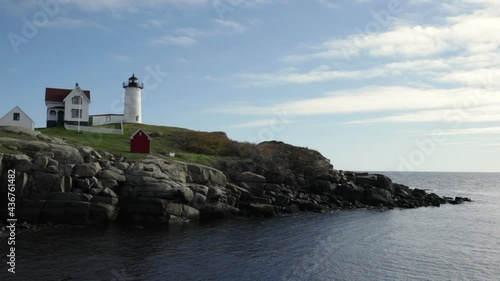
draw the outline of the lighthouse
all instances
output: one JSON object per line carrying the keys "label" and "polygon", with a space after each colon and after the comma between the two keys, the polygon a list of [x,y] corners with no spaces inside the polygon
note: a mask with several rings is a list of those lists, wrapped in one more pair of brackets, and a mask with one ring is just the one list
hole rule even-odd
{"label": "lighthouse", "polygon": [[134,74],[129,78],[128,83],[126,82],[123,83],[123,87],[125,90],[124,119],[124,123],[142,123],[142,111],[141,92],[143,88],[143,84],[138,81]]}

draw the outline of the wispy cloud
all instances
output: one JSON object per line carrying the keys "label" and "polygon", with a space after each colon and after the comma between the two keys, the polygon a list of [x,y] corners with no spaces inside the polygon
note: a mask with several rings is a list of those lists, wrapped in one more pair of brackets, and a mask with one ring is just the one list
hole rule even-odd
{"label": "wispy cloud", "polygon": [[181,46],[190,46],[194,45],[198,43],[196,39],[190,37],[184,36],[172,36],[169,35],[150,40],[151,45],[160,45]]}
{"label": "wispy cloud", "polygon": [[[489,104],[500,105],[500,96],[492,94],[486,90],[482,89],[467,88],[457,89],[424,89],[396,86],[391,87],[370,87],[352,90],[348,90],[331,93],[323,96],[270,105],[238,105],[226,106],[216,109],[210,109],[211,112],[245,115],[267,115],[272,114],[274,108],[285,108],[288,114],[293,115],[345,114],[350,113],[358,113],[400,111],[400,112],[417,110],[434,109],[457,109],[470,110],[482,105]],[[470,102],[472,98],[478,102]]]}
{"label": "wispy cloud", "polygon": [[117,55],[113,56],[113,59],[119,62],[130,62],[131,58],[129,56],[121,55]]}
{"label": "wispy cloud", "polygon": [[88,19],[81,19],[65,17],[54,17],[56,18],[49,20],[46,26],[47,28],[60,29],[73,29],[88,28],[107,29],[104,25]]}
{"label": "wispy cloud", "polygon": [[500,127],[481,127],[477,128],[471,128],[461,129],[451,130],[445,133],[448,135],[473,135],[488,134],[486,135],[495,134],[500,134]]}
{"label": "wispy cloud", "polygon": [[337,9],[338,7],[339,6],[332,1],[328,0],[317,0],[320,4],[328,8],[333,9]]}
{"label": "wispy cloud", "polygon": [[244,32],[245,28],[239,23],[235,21],[227,20],[216,19],[213,21],[221,27],[232,30],[232,31],[240,33]]}
{"label": "wispy cloud", "polygon": [[258,128],[273,127],[286,125],[290,123],[290,121],[288,120],[282,120],[278,118],[274,117],[273,118],[261,119],[241,123],[228,126],[230,127],[228,128],[244,129],[251,128]]}

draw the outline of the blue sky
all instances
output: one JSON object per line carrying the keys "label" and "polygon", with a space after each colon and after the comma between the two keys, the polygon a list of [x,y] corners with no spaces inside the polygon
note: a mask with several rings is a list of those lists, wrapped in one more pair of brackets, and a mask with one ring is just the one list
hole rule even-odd
{"label": "blue sky", "polygon": [[492,0],[415,0],[411,1],[383,0],[334,1],[330,0],[145,0],[141,1],[121,0],[86,1],[82,0],[0,0],[0,51],[2,58],[0,81],[4,87],[0,111],[6,113],[17,104],[34,119],[37,127],[45,126],[44,91],[46,87],[72,88],[76,82],[92,93],[91,114],[123,112],[123,82],[133,73],[145,82],[143,94],[143,123],[182,127],[206,131],[226,131],[232,139],[255,142],[274,139],[318,150],[331,160],[336,168],[353,170],[468,171],[498,172],[500,168],[500,98],[498,94],[500,58],[500,2]]}

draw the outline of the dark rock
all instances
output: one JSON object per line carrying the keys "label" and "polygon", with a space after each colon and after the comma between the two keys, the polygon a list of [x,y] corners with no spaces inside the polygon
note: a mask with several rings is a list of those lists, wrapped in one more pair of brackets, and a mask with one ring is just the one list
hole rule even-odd
{"label": "dark rock", "polygon": [[207,199],[205,196],[199,193],[195,193],[193,197],[193,199],[191,203],[191,206],[199,210],[203,209],[205,205],[205,203]]}
{"label": "dark rock", "polygon": [[391,193],[387,190],[379,188],[371,188],[365,190],[365,200],[366,204],[373,206],[384,205],[384,206],[389,204],[393,201]]}
{"label": "dark rock", "polygon": [[33,183],[30,190],[30,199],[47,199],[51,192],[65,192],[64,184],[62,180],[62,176],[57,174],[52,174],[41,172],[35,172],[32,174],[33,178]]}
{"label": "dark rock", "polygon": [[239,182],[258,183],[264,183],[266,182],[266,178],[264,176],[249,172],[243,172],[237,176],[235,180]]}
{"label": "dark rock", "polygon": [[248,209],[249,209],[252,215],[258,216],[261,217],[271,217],[275,215],[276,215],[276,211],[275,207],[269,204],[260,204],[252,203],[250,204]]}
{"label": "dark rock", "polygon": [[188,176],[186,180],[187,182],[191,183],[204,184],[202,185],[225,186],[226,184],[226,176],[220,171],[210,167],[200,165],[188,164],[187,166],[188,172]]}
{"label": "dark rock", "polygon": [[301,199],[298,199],[294,200],[294,202],[299,208],[301,211],[318,212],[322,212],[326,209],[324,206],[320,206],[320,205],[314,202],[306,200]]}
{"label": "dark rock", "polygon": [[291,198],[287,196],[279,195],[274,197],[275,205],[284,207],[289,205],[291,201]]}
{"label": "dark rock", "polygon": [[116,220],[116,219],[118,215],[118,211],[116,207],[110,204],[100,203],[90,203],[89,206],[89,211],[88,218],[90,223],[105,223],[110,222]]}
{"label": "dark rock", "polygon": [[112,189],[118,186],[118,182],[116,180],[106,179],[100,179],[99,181],[103,187],[106,187]]}
{"label": "dark rock", "polygon": [[117,194],[114,191],[107,187],[104,187],[100,193],[99,195],[102,196],[109,197],[118,198]]}
{"label": "dark rock", "polygon": [[76,148],[66,145],[51,144],[50,152],[54,154],[54,160],[58,161],[59,163],[66,164],[79,164],[84,162],[83,158],[80,153]]}
{"label": "dark rock", "polygon": [[194,193],[199,193],[205,196],[207,196],[209,191],[209,187],[203,185],[195,184],[187,184],[186,186],[191,189]]}
{"label": "dark rock", "polygon": [[89,178],[94,177],[101,169],[101,165],[97,162],[93,162],[95,163],[87,163],[79,164],[75,165],[73,169],[73,173],[76,177],[85,178]]}
{"label": "dark rock", "polygon": [[115,206],[117,205],[119,201],[118,198],[105,196],[92,196],[90,202],[97,203],[102,203],[109,204]]}
{"label": "dark rock", "polygon": [[46,156],[42,154],[36,154],[34,160],[33,159],[33,164],[31,169],[35,171],[42,171],[47,167],[49,160],[50,159]]}
{"label": "dark rock", "polygon": [[287,213],[296,213],[300,212],[300,208],[295,204],[288,206],[284,208],[284,211]]}
{"label": "dark rock", "polygon": [[30,172],[31,169],[33,165],[32,162],[31,157],[30,159],[27,155],[21,154],[6,154],[8,155],[4,155],[3,159],[6,165],[6,167],[11,168],[16,170],[16,172]]}
{"label": "dark rock", "polygon": [[69,201],[78,201],[89,202],[92,198],[93,196],[88,194],[80,193],[59,192],[58,192],[55,192],[51,193],[49,198],[50,200]]}
{"label": "dark rock", "polygon": [[207,200],[214,201],[218,201],[224,194],[222,190],[216,187],[209,187],[209,190],[207,196]]}
{"label": "dark rock", "polygon": [[106,169],[98,172],[96,176],[98,177],[96,178],[105,179],[114,180],[118,182],[124,182],[126,181],[126,177],[123,175],[108,169]]}
{"label": "dark rock", "polygon": [[51,166],[48,166],[45,170],[46,173],[57,174],[63,174],[63,172],[59,167],[54,165],[49,165]]}
{"label": "dark rock", "polygon": [[54,223],[73,224],[89,224],[89,212],[90,202],[74,201],[47,200],[46,200],[45,204],[42,210],[42,218],[47,221],[50,221]]}
{"label": "dark rock", "polygon": [[205,204],[204,208],[200,211],[200,218],[205,219],[218,219],[232,217],[239,215],[241,211],[236,208],[224,203],[219,202],[215,204]]}
{"label": "dark rock", "polygon": [[352,201],[350,202],[355,202],[356,200],[361,201],[363,201],[365,196],[365,190],[363,187],[355,185],[354,183],[350,182],[348,183],[342,184],[335,189],[335,193],[340,196],[345,200]]}

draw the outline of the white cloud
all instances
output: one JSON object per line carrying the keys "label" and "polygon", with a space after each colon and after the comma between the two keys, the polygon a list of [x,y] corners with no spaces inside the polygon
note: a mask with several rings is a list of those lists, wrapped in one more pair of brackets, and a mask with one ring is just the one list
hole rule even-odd
{"label": "white cloud", "polygon": [[218,24],[221,27],[232,30],[232,31],[240,33],[244,32],[245,28],[239,23],[235,21],[218,19],[215,19],[214,22]]}
{"label": "white cloud", "polygon": [[457,129],[448,131],[444,134],[451,135],[470,135],[491,134],[500,134],[500,127],[480,127],[478,128]]}
{"label": "white cloud", "polygon": [[337,9],[338,7],[339,6],[331,1],[327,0],[317,0],[320,4],[328,8],[333,9]]}
{"label": "white cloud", "polygon": [[115,60],[119,62],[130,62],[131,58],[129,56],[121,55],[116,55],[112,58]]}
{"label": "white cloud", "polygon": [[190,27],[188,28],[179,28],[175,30],[176,33],[181,35],[190,37],[194,38],[197,37],[201,37],[213,34],[212,32],[207,31],[195,28]]}
{"label": "white cloud", "polygon": [[291,122],[288,120],[282,120],[278,118],[268,118],[266,119],[260,119],[242,123],[231,125],[228,127],[233,128],[243,129],[250,128],[256,128],[275,127],[281,127],[281,126],[289,124]]}
{"label": "white cloud", "polygon": [[245,115],[269,115],[273,113],[275,108],[284,108],[288,114],[293,115],[343,114],[352,113],[384,112],[395,111],[410,111],[430,109],[442,109],[473,110],[479,107],[487,105],[500,105],[500,96],[482,89],[467,88],[457,89],[423,89],[396,86],[392,87],[370,87],[353,90],[340,91],[323,96],[304,99],[264,106],[260,105],[238,105],[226,106],[209,111],[223,113]]}
{"label": "white cloud", "polygon": [[439,122],[449,122],[454,124],[471,123],[500,122],[500,104],[490,106],[481,106],[465,108],[458,106],[445,109],[416,111],[408,113],[375,118],[350,121],[346,124],[364,124],[387,123],[419,123],[430,122],[434,123]]}
{"label": "white cloud", "polygon": [[194,45],[198,43],[197,40],[190,37],[184,36],[172,36],[168,35],[159,38],[153,39],[149,42],[153,45],[162,45],[183,46],[190,46]]}
{"label": "white cloud", "polygon": [[422,58],[452,52],[460,52],[474,55],[478,52],[496,52],[500,45],[500,35],[496,27],[500,25],[499,12],[491,9],[481,9],[471,13],[452,16],[445,19],[445,23],[440,25],[431,25],[427,24],[413,25],[393,20],[391,25],[392,29],[385,31],[381,28],[380,32],[374,32],[353,34],[344,38],[338,38],[326,41],[311,47],[311,51],[307,53],[288,55],[282,59],[287,62],[295,62],[325,59],[345,58],[350,59],[358,56],[404,58]]}
{"label": "white cloud", "polygon": [[101,24],[88,19],[80,19],[64,17],[56,17],[54,18],[49,20],[46,26],[47,28],[60,29],[69,29],[90,28],[107,29],[106,27]]}

